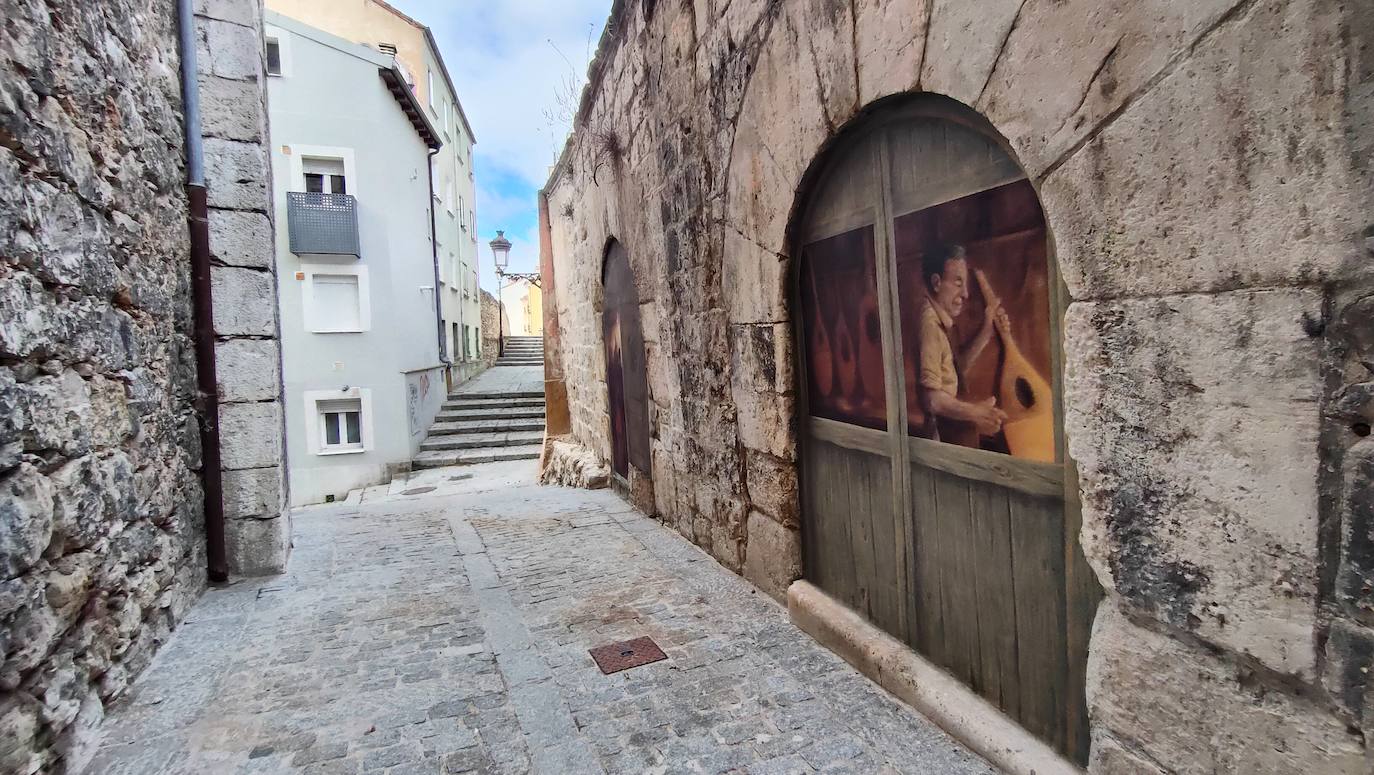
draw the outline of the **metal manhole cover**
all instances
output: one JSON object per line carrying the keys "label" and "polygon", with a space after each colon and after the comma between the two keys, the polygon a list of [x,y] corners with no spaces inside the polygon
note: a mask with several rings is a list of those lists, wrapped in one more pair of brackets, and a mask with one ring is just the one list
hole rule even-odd
{"label": "metal manhole cover", "polygon": [[419,487],[403,491],[401,495],[415,495],[422,494],[434,491],[437,488],[433,486],[425,486],[423,487]]}
{"label": "metal manhole cover", "polygon": [[667,658],[664,652],[647,636],[602,646],[588,650],[590,654],[605,675],[663,660]]}

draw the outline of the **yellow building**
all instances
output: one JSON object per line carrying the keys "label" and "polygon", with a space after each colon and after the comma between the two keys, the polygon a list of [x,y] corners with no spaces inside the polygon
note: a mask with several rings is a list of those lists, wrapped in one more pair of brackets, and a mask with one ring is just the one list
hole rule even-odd
{"label": "yellow building", "polygon": [[524,280],[517,280],[503,287],[501,292],[504,332],[506,336],[543,336],[542,308],[542,290],[539,286]]}

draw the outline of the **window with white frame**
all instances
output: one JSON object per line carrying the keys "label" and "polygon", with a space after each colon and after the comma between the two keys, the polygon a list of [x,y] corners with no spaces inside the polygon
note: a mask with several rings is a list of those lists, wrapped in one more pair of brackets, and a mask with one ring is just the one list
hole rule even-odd
{"label": "window with white frame", "polygon": [[266,71],[269,76],[282,76],[281,48],[280,42],[277,38],[265,38],[266,58]]}
{"label": "window with white frame", "polygon": [[308,453],[316,455],[334,455],[363,453],[373,449],[373,427],[370,389],[346,386],[342,389],[308,390],[303,391],[305,431]]}
{"label": "window with white frame", "polygon": [[315,404],[318,416],[319,448],[321,452],[360,451],[364,450],[362,424],[362,403],[360,399],[345,399],[343,400],[320,401]]}
{"label": "window with white frame", "polygon": [[314,333],[357,333],[370,330],[370,299],[367,270],[365,266],[305,265],[304,270],[304,315],[306,329]]}
{"label": "window with white frame", "polygon": [[431,111],[437,114],[436,105],[436,99],[434,85],[434,75],[433,71],[427,69],[427,87],[428,101]]}

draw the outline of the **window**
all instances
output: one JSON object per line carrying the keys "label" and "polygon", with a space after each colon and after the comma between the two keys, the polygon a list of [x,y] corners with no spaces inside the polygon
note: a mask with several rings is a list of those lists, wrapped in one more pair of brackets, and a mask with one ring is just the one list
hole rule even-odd
{"label": "window", "polygon": [[462,347],[464,360],[470,359],[469,336],[470,327],[464,324],[463,329],[463,334]]}
{"label": "window", "polygon": [[282,76],[281,46],[278,39],[274,38],[266,38],[266,68],[268,76]]}
{"label": "window", "polygon": [[451,353],[451,357],[457,357],[459,344],[459,324],[455,322],[451,324],[452,328],[452,338],[450,341],[452,351]]}
{"label": "window", "polygon": [[320,447],[321,452],[330,452],[363,449],[361,417],[362,413],[361,402],[355,399],[351,400],[320,402],[316,404],[319,415]]}
{"label": "window", "polygon": [[291,58],[290,33],[271,25],[264,25],[264,44],[265,66],[267,75],[274,77],[285,77],[291,75]]}
{"label": "window", "polygon": [[428,101],[431,111],[437,114],[436,107],[436,100],[434,86],[434,75],[432,70],[427,70],[427,89]]}
{"label": "window", "polygon": [[367,270],[364,266],[304,265],[303,306],[305,329],[313,333],[358,333],[370,330],[370,303]]}
{"label": "window", "polygon": [[305,435],[308,453],[316,455],[359,454],[373,448],[373,432],[371,398],[371,390],[366,388],[346,387],[341,389],[303,391]]}
{"label": "window", "polygon": [[344,161],[340,159],[304,158],[302,164],[305,191],[315,193],[348,194]]}

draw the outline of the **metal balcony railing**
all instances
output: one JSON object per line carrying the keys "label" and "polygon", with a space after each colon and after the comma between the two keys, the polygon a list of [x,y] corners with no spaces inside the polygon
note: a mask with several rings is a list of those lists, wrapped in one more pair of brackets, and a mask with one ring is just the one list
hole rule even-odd
{"label": "metal balcony railing", "polygon": [[327,254],[360,256],[356,200],[353,195],[301,192],[287,192],[289,241],[291,252],[298,254]]}

